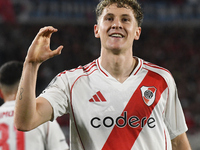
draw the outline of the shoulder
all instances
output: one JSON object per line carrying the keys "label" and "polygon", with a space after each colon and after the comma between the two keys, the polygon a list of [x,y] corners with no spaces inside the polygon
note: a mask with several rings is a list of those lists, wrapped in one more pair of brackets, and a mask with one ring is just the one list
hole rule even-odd
{"label": "shoulder", "polygon": [[145,68],[149,70],[151,70],[158,73],[163,74],[167,74],[171,76],[172,76],[170,71],[167,69],[158,65],[154,64],[150,62],[146,61],[143,60],[143,68]]}
{"label": "shoulder", "polygon": [[151,63],[147,61],[144,61],[143,59],[143,66],[142,68],[146,70],[150,71],[161,76],[168,84],[175,81],[174,80],[174,79],[170,71],[167,69],[158,65]]}
{"label": "shoulder", "polygon": [[66,70],[58,74],[57,77],[65,78],[66,76],[69,79],[75,79],[82,76],[87,76],[91,74],[97,70],[97,65],[96,60],[93,61],[85,65],[81,66],[81,65],[76,68],[70,69],[71,70]]}

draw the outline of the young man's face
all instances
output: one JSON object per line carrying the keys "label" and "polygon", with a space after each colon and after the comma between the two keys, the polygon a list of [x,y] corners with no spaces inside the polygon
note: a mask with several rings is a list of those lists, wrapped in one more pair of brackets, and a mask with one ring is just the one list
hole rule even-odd
{"label": "young man's face", "polygon": [[130,7],[126,8],[122,7],[123,8],[118,8],[116,4],[112,4],[104,9],[101,16],[99,17],[98,24],[94,26],[95,37],[100,39],[102,48],[113,51],[116,53],[118,53],[128,49],[132,49],[133,42],[134,40],[138,40],[141,32],[141,28],[138,25],[133,13],[133,11]]}

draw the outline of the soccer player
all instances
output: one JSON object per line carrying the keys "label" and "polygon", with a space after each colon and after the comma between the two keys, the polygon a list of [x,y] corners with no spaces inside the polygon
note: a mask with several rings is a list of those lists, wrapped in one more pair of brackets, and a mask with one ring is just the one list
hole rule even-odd
{"label": "soccer player", "polygon": [[56,120],[52,122],[49,121],[30,131],[26,132],[18,131],[14,126],[14,115],[15,99],[19,83],[21,76],[23,65],[23,63],[16,61],[11,61],[2,65],[0,69],[0,90],[1,96],[4,100],[5,103],[0,107],[0,149],[3,150],[69,150],[69,147],[67,143],[64,135],[59,125],[56,121]]}
{"label": "soccer player", "polygon": [[18,90],[15,120],[16,127],[20,130],[30,130],[47,121],[54,120],[59,116],[68,113],[70,114],[70,148],[73,150],[173,150],[190,150],[190,146],[186,134],[187,128],[184,116],[178,96],[173,77],[168,70],[146,61],[133,55],[133,42],[139,39],[141,32],[141,26],[143,18],[143,14],[140,6],[136,0],[101,0],[96,9],[97,22],[94,26],[94,33],[96,38],[100,38],[101,44],[101,50],[100,57],[92,62],[84,66],[80,66],[74,69],[63,71],[57,75],[39,97],[35,98],[35,89],[38,69],[43,62],[52,57],[60,54],[63,47],[62,45],[52,51],[50,48],[50,39],[53,33],[58,30],[50,26],[41,28],[29,48],[25,61],[20,86]]}

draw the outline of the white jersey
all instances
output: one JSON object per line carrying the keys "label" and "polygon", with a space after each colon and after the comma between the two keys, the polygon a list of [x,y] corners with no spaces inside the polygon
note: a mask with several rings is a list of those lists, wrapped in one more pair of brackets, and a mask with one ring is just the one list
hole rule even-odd
{"label": "white jersey", "polygon": [[0,150],[68,150],[69,148],[64,135],[59,125],[56,121],[51,122],[47,122],[32,130],[28,132],[22,132],[17,130],[14,126],[14,113],[15,101],[8,101],[3,104],[0,108]]}
{"label": "white jersey", "polygon": [[100,59],[95,60],[89,64],[58,74],[40,96],[46,98],[51,104],[54,110],[54,116],[55,118],[69,112],[70,114],[70,146],[71,150],[171,150],[171,140],[187,130],[184,116],[178,96],[174,80],[169,71],[156,65],[146,62],[138,57],[138,64],[130,76],[122,83],[119,82],[108,73],[100,64]]}

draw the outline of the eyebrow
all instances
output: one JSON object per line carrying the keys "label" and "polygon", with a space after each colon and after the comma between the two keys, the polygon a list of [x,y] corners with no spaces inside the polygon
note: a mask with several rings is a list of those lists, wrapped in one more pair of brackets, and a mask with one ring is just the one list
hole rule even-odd
{"label": "eyebrow", "polygon": [[[116,16],[114,14],[110,13],[106,14],[104,15],[106,16]],[[127,14],[123,14],[121,16],[125,17],[129,17],[131,16]]]}
{"label": "eyebrow", "polygon": [[107,14],[104,15],[106,16],[113,16],[115,15],[111,13],[107,13]]}
{"label": "eyebrow", "polygon": [[126,14],[121,15],[124,17],[130,17],[130,15]]}

